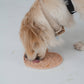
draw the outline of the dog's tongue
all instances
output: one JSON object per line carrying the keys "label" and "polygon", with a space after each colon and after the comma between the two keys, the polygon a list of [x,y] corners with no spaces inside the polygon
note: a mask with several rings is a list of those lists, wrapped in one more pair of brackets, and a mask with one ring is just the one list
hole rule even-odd
{"label": "dog's tongue", "polygon": [[34,60],[33,63],[39,63],[41,61],[39,60]]}

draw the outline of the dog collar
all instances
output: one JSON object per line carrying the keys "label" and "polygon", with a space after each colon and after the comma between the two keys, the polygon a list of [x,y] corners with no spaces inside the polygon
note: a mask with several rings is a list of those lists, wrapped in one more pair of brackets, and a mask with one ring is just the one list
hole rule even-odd
{"label": "dog collar", "polygon": [[67,9],[69,10],[70,14],[72,14],[76,13],[74,6],[71,0],[64,0],[64,1],[66,4]]}

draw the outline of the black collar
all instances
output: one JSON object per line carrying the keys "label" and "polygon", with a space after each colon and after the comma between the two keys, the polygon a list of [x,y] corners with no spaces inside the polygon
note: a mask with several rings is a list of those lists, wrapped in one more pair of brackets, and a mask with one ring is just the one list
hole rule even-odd
{"label": "black collar", "polygon": [[74,14],[76,12],[73,4],[71,0],[64,0],[64,1],[66,4],[68,11],[69,9],[70,14]]}

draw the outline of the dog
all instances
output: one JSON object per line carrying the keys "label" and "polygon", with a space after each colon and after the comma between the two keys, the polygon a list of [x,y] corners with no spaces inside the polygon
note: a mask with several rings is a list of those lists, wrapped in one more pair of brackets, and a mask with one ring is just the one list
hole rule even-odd
{"label": "dog", "polygon": [[[28,13],[27,13],[23,19],[23,20],[21,24],[20,35],[21,40],[25,49],[26,56],[28,59],[28,60],[32,61],[36,59],[39,59],[40,60],[44,58],[46,53],[46,51],[48,48],[49,47],[54,47],[59,44],[58,38],[57,40],[56,38],[57,34],[61,32],[62,32],[63,27],[68,27],[68,28],[72,26],[74,23],[73,13],[77,12],[81,14],[82,15],[84,15],[84,10],[83,12],[84,6],[84,0],[35,0],[35,1]],[[74,45],[76,49],[80,50],[84,50],[84,44],[80,42],[81,43],[77,44]],[[80,46],[79,44],[83,45],[79,48],[78,45]]]}

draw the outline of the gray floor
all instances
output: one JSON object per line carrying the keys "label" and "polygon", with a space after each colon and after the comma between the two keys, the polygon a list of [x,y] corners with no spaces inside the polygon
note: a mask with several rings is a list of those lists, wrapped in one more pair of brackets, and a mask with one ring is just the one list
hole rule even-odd
{"label": "gray floor", "polygon": [[20,27],[21,21],[25,14],[29,9],[31,5],[33,2],[33,0],[0,0],[0,84],[84,84],[84,53],[83,51],[81,52],[74,50],[73,45],[76,42],[82,40],[84,40],[84,24],[82,20],[80,20],[78,15],[77,13],[75,17],[76,19],[76,24],[73,28],[69,29],[66,28],[66,31],[64,35],[62,35],[62,39],[63,38],[65,42],[64,45],[61,46],[53,49],[51,51],[57,52],[61,54],[64,60],[62,64],[59,66],[53,69],[47,70],[37,70],[25,67],[23,60],[23,58],[24,50],[22,45],[20,41],[19,34]]}

